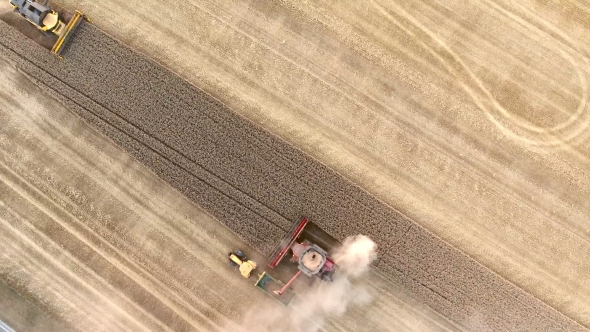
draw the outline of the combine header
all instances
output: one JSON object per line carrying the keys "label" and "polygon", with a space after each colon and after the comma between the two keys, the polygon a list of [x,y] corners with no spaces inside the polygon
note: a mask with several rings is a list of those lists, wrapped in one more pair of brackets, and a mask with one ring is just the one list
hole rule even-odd
{"label": "combine header", "polygon": [[45,0],[42,4],[33,0],[9,0],[14,9],[18,13],[29,22],[45,33],[55,34],[58,38],[50,51],[60,57],[64,48],[79,26],[83,19],[88,20],[87,17],[77,10],[75,14],[66,24],[62,21],[63,17],[54,10],[47,6],[48,0]]}
{"label": "combine header", "polygon": [[303,231],[308,222],[307,218],[301,218],[286,235],[279,245],[270,257],[269,268],[274,269],[291,249],[293,255],[290,261],[298,263],[298,267],[299,271],[285,284],[273,278],[265,272],[261,274],[255,286],[260,288],[283,304],[287,306],[296,295],[287,289],[301,273],[305,274],[310,277],[314,275],[325,281],[332,281],[332,277],[338,266],[328,257],[327,252],[318,246],[307,241],[298,244],[296,241]]}

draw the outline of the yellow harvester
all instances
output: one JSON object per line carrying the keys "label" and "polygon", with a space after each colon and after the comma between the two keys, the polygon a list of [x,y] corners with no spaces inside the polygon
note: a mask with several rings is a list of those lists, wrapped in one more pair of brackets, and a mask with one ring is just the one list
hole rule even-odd
{"label": "yellow harvester", "polygon": [[42,3],[31,0],[9,0],[15,11],[24,18],[39,29],[46,33],[52,33],[59,36],[51,51],[55,54],[61,57],[61,54],[65,46],[82,21],[82,19],[87,19],[87,17],[77,10],[75,14],[66,25],[62,20],[61,15],[47,6],[48,0],[46,0]]}

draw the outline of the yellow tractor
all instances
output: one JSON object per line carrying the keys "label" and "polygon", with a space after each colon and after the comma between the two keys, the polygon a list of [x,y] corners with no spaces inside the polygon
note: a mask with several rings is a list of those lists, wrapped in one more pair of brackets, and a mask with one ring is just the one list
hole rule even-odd
{"label": "yellow tractor", "polygon": [[234,250],[236,251],[228,253],[230,266],[239,268],[239,270],[243,277],[250,278],[252,271],[256,269],[257,265],[254,261],[250,260],[239,250]]}

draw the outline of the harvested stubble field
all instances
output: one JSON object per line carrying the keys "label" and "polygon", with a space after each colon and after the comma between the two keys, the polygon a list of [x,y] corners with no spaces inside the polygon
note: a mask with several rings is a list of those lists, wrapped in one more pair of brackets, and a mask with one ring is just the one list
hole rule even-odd
{"label": "harvested stubble field", "polygon": [[492,272],[331,170],[229,110],[225,106],[170,72],[129,49],[91,25],[85,25],[67,50],[67,60],[60,61],[32,42],[20,40],[17,32],[2,23],[1,28],[6,32],[0,39],[4,55],[16,62],[21,71],[89,123],[114,141],[171,185],[217,218],[242,238],[265,254],[269,253],[293,220],[304,214],[341,241],[346,235],[363,233],[375,240],[380,248],[376,267],[415,293],[418,298],[456,323],[466,328],[487,328],[497,331],[519,330],[542,331],[586,331],[583,327]]}

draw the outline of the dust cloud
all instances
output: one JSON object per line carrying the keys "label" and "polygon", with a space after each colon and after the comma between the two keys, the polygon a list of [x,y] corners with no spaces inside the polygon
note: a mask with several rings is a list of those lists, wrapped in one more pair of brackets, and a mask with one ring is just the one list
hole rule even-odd
{"label": "dust cloud", "polygon": [[370,265],[376,258],[376,245],[369,237],[362,235],[358,235],[347,238],[330,256],[340,268],[335,272],[332,282],[324,282],[317,278],[311,288],[305,292],[300,292],[288,308],[282,307],[278,302],[249,311],[242,325],[242,332],[269,332],[274,331],[297,332],[314,332],[319,331],[327,319],[342,316],[351,305],[363,305],[371,302],[371,297],[365,288],[361,284],[354,282],[364,274],[369,271]]}

